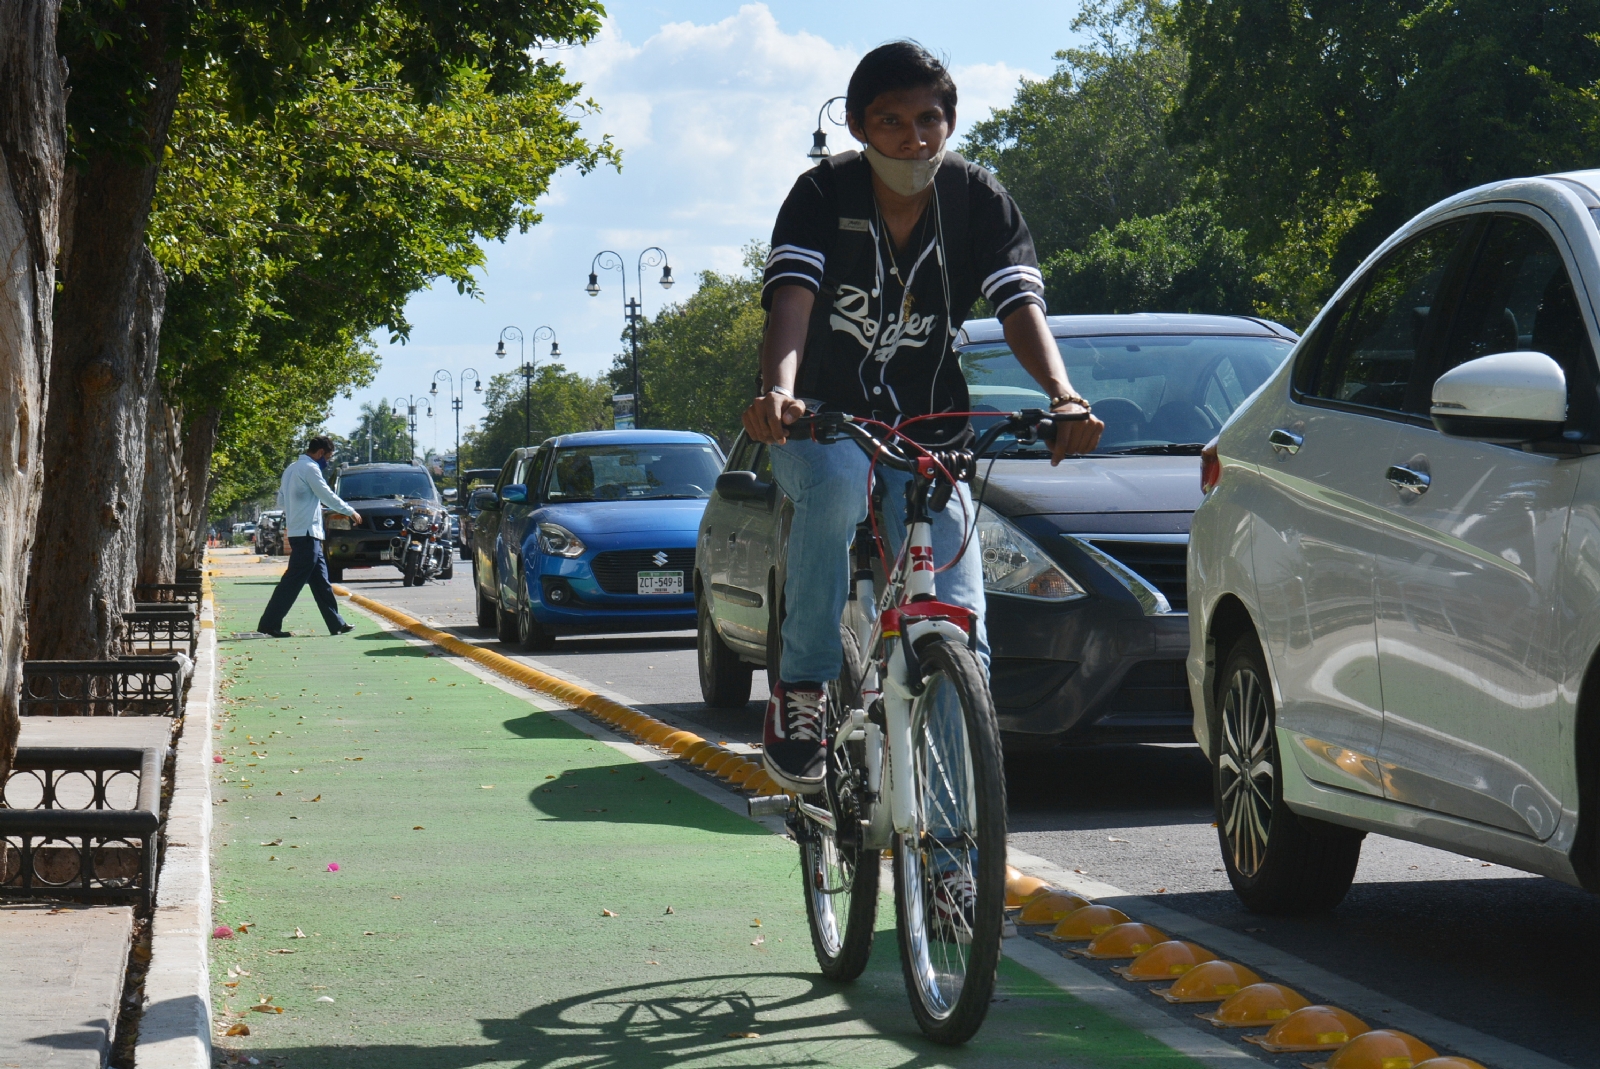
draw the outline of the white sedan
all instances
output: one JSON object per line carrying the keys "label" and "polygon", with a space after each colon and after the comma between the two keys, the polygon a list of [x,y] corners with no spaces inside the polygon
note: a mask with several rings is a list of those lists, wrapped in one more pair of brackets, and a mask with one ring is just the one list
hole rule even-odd
{"label": "white sedan", "polygon": [[1297,913],[1336,906],[1352,882],[1364,832],[1376,831],[1600,889],[1600,447],[1596,306],[1600,295],[1600,171],[1499,182],[1460,194],[1423,212],[1382,244],[1339,289],[1278,373],[1238,409],[1202,462],[1206,499],[1194,516],[1188,560],[1191,649],[1187,664],[1197,738],[1213,762],[1220,843],[1231,882],[1248,908]]}

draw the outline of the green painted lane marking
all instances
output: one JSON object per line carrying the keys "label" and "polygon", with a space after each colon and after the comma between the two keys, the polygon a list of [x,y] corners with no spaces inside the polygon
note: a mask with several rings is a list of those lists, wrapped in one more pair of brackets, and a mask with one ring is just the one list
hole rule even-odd
{"label": "green painted lane marking", "polygon": [[[215,860],[217,924],[251,923],[248,934],[211,942],[214,1006],[223,1025],[242,1019],[253,1034],[218,1042],[293,1069],[452,1069],[456,1067],[843,1066],[1129,1066],[1192,1069],[1196,1063],[1077,1000],[1014,962],[1002,962],[998,1000],[976,1041],[953,1052],[924,1041],[912,1020],[899,970],[890,901],[884,897],[873,961],[861,981],[837,986],[818,976],[809,944],[795,846],[547,714],[352,613],[354,633],[327,637],[308,597],[286,621],[303,639],[222,641],[223,705],[217,739]],[[274,584],[247,580],[216,583],[219,637],[251,628]],[[264,997],[283,1014],[248,1011]]]}

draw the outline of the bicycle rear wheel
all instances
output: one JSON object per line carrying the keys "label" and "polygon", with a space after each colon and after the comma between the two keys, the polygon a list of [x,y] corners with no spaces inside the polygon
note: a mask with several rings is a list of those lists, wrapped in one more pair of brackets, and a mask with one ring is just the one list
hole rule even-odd
{"label": "bicycle rear wheel", "polygon": [[954,1046],[970,1039],[983,1023],[994,989],[1003,925],[1006,816],[1004,773],[993,705],[981,663],[967,647],[939,638],[919,649],[926,684],[912,706],[912,780],[918,814],[916,830],[896,836],[894,873],[900,955],[905,983],[919,1027],[933,1041]]}
{"label": "bicycle rear wheel", "polygon": [[[861,846],[860,820],[864,815],[861,792],[865,786],[864,748],[860,742],[847,742],[840,751],[830,754],[824,797],[839,830],[831,831],[803,818],[799,829],[807,917],[815,953],[823,975],[835,981],[854,981],[864,970],[869,959],[874,934],[880,874],[878,852]],[[855,636],[848,628],[840,627],[845,660],[839,679],[829,686],[826,723],[827,738],[833,739],[858,704],[862,666]]]}

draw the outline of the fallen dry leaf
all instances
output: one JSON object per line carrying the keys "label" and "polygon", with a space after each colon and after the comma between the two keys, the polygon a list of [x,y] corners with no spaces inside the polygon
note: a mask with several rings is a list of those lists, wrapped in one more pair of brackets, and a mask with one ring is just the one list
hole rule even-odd
{"label": "fallen dry leaf", "polygon": [[281,791],[277,791],[279,792],[276,792],[276,796],[283,796]]}
{"label": "fallen dry leaf", "polygon": [[282,1008],[278,1006],[263,1003],[252,1006],[249,1009],[254,1012],[272,1013],[281,1014],[284,1012]]}
{"label": "fallen dry leaf", "polygon": [[320,802],[322,797],[320,794],[308,801],[315,802]]}
{"label": "fallen dry leaf", "polygon": [[248,934],[249,928],[256,926],[254,922],[245,922],[235,925],[235,931],[240,934]]}
{"label": "fallen dry leaf", "polygon": [[746,1031],[744,1032],[733,1032],[727,1033],[727,1038],[748,1039],[760,1038],[760,1033]]}
{"label": "fallen dry leaf", "polygon": [[1155,893],[1166,893],[1167,889],[1166,887],[1157,888]]}
{"label": "fallen dry leaf", "polygon": [[373,936],[377,934],[373,931],[364,931],[363,934],[365,936]]}
{"label": "fallen dry leaf", "polygon": [[301,929],[297,926],[294,931],[293,935],[288,938],[301,939],[307,938]]}
{"label": "fallen dry leaf", "polygon": [[668,905],[665,911],[665,915],[673,915],[675,911],[672,905]]}
{"label": "fallen dry leaf", "polygon": [[758,936],[751,943],[752,946],[759,946],[763,945],[765,941],[764,936]]}
{"label": "fallen dry leaf", "polygon": [[397,895],[392,895],[390,899],[397,900],[401,900],[403,896]]}
{"label": "fallen dry leaf", "polygon": [[317,997],[316,1001],[320,1003],[331,1003],[335,1002],[335,998],[326,995]]}
{"label": "fallen dry leaf", "polygon": [[239,981],[233,981],[231,982],[226,982],[223,986],[227,988],[237,988],[239,985]]}
{"label": "fallen dry leaf", "polygon": [[614,918],[619,916],[616,912],[603,908],[602,911],[602,916]]}
{"label": "fallen dry leaf", "polygon": [[494,785],[480,785],[480,789],[493,789]]}
{"label": "fallen dry leaf", "polygon": [[282,948],[269,950],[268,953],[273,954],[292,954],[296,952],[292,949]]}
{"label": "fallen dry leaf", "polygon": [[644,964],[651,965],[655,965],[659,966],[660,965],[659,961],[651,960],[647,960]]}
{"label": "fallen dry leaf", "polygon": [[547,780],[558,778],[554,775],[548,775],[544,777]]}
{"label": "fallen dry leaf", "polygon": [[226,1030],[225,1035],[230,1037],[239,1036],[249,1036],[251,1033],[249,1027],[242,1023],[236,1023]]}
{"label": "fallen dry leaf", "polygon": [[413,830],[425,830],[424,826],[417,825],[419,826],[413,826]]}
{"label": "fallen dry leaf", "polygon": [[1107,842],[1124,843],[1129,843],[1130,841],[1122,838],[1114,837],[1107,837]]}
{"label": "fallen dry leaf", "polygon": [[260,846],[273,846],[282,845],[283,841],[280,837],[271,841],[261,843]]}
{"label": "fallen dry leaf", "polygon": [[750,926],[758,928],[762,926],[761,918],[753,918]]}

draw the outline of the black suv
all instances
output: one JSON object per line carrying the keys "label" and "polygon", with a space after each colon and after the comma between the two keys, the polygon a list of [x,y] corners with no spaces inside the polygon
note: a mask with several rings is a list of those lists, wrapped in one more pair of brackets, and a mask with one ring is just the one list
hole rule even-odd
{"label": "black suv", "polygon": [[[338,472],[334,491],[361,514],[362,523],[352,527],[347,517],[336,517],[325,509],[322,515],[327,538],[325,552],[330,581],[341,582],[346,569],[361,569],[384,565],[401,568],[403,563],[394,559],[392,540],[404,533],[409,501],[422,500],[439,507],[441,498],[426,468],[412,464],[390,463],[347,465]],[[439,578],[452,578],[448,569]]]}

